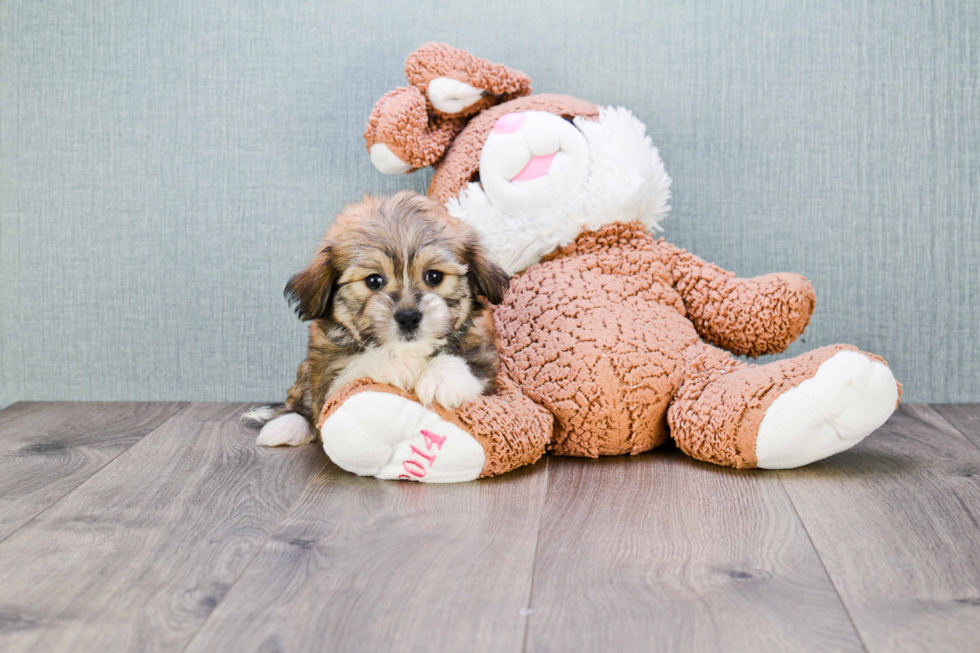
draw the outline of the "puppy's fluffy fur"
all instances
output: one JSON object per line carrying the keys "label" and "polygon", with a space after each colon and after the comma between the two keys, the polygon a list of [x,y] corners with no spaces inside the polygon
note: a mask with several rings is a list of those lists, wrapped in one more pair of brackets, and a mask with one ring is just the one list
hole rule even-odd
{"label": "puppy's fluffy fur", "polygon": [[[436,402],[450,409],[494,389],[498,363],[491,321],[484,302],[499,303],[508,285],[508,276],[490,260],[474,229],[448,214],[437,202],[407,190],[388,198],[364,200],[346,207],[326,233],[313,261],[287,283],[285,294],[302,320],[311,320],[308,352],[284,405],[259,409],[245,416],[260,424],[281,416],[261,431],[259,444],[301,444],[313,438],[313,426],[327,398],[352,380],[368,378],[414,392],[425,405]],[[300,434],[302,423],[287,413],[303,416],[310,431]]]}

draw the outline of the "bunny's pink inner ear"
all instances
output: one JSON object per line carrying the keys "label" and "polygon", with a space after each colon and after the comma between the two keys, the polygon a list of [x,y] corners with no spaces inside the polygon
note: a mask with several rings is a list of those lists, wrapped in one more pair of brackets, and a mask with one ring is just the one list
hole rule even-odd
{"label": "bunny's pink inner ear", "polygon": [[436,116],[430,121],[426,100],[417,87],[403,87],[388,93],[379,100],[372,111],[364,135],[372,162],[381,172],[391,174],[404,173],[431,165],[441,159],[452,140],[464,125],[466,119],[449,119]]}
{"label": "bunny's pink inner ear", "polygon": [[408,56],[405,65],[406,75],[410,83],[421,91],[427,99],[427,110],[438,115],[459,117],[472,116],[486,108],[531,93],[530,78],[525,74],[474,56],[465,51],[443,43],[427,43]]}

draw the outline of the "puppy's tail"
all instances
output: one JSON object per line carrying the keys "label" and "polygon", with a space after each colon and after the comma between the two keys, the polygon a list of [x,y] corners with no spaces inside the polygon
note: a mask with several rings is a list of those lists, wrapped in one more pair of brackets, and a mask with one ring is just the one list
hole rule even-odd
{"label": "puppy's tail", "polygon": [[262,429],[256,439],[256,444],[260,446],[299,446],[315,440],[315,434],[306,418],[287,404],[276,404],[252,409],[242,416],[243,421],[257,425],[262,425]]}
{"label": "puppy's tail", "polygon": [[241,417],[242,421],[253,425],[262,426],[280,416],[293,412],[293,409],[284,403],[281,403],[254,408],[245,413]]}

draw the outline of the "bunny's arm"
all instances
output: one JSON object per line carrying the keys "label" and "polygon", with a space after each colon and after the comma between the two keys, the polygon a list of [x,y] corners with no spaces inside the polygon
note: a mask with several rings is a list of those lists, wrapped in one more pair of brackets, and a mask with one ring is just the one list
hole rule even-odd
{"label": "bunny's arm", "polygon": [[791,273],[774,273],[751,278],[740,278],[683,250],[661,240],[658,245],[670,268],[674,287],[681,295],[688,315],[700,336],[706,341],[738,355],[756,356],[782,352],[806,329],[815,304],[815,294],[811,285],[803,276]]}

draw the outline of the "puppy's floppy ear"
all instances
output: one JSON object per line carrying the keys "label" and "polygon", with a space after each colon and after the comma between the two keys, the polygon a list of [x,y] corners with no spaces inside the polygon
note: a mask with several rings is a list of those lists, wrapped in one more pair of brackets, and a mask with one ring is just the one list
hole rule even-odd
{"label": "puppy's floppy ear", "polygon": [[332,246],[325,245],[305,270],[294,275],[288,282],[284,291],[284,295],[299,317],[304,321],[327,318],[331,312],[333,294],[338,276],[333,260]]}
{"label": "puppy's floppy ear", "polygon": [[475,234],[471,234],[466,241],[465,260],[468,267],[467,277],[471,286],[477,295],[482,295],[493,305],[502,303],[504,293],[509,286],[509,277],[504,271],[490,259],[488,253]]}

